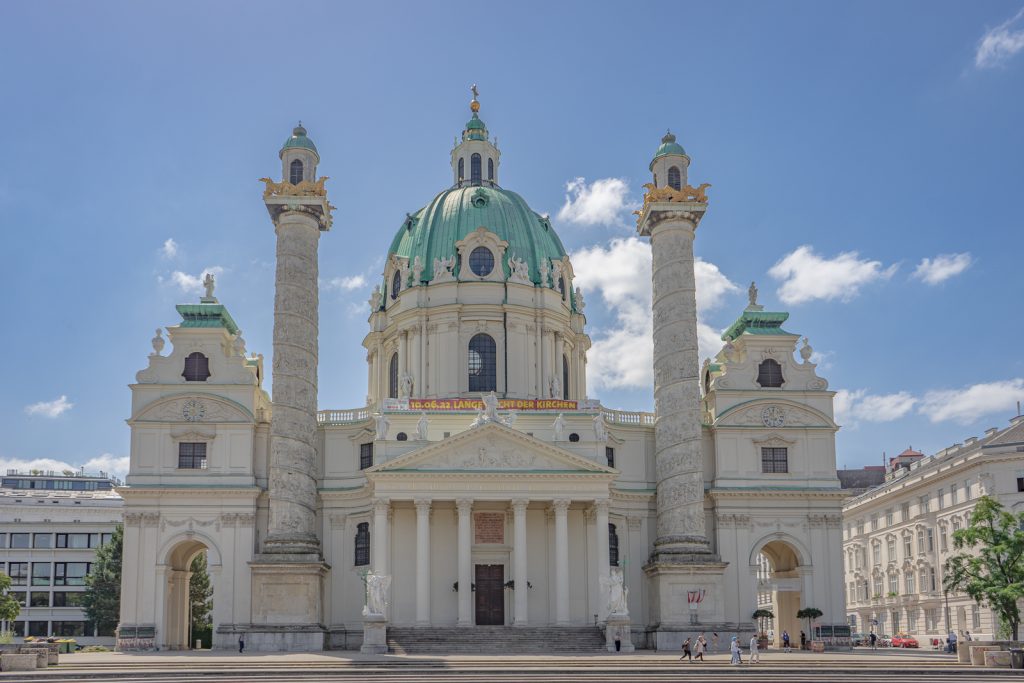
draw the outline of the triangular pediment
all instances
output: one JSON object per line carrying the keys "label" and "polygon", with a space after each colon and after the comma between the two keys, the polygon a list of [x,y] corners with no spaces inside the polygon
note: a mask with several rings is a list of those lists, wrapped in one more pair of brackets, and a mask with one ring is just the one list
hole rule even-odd
{"label": "triangular pediment", "polygon": [[465,431],[443,440],[368,469],[368,474],[402,471],[428,472],[433,471],[485,472],[592,473],[615,474],[614,470],[504,425],[492,422]]}

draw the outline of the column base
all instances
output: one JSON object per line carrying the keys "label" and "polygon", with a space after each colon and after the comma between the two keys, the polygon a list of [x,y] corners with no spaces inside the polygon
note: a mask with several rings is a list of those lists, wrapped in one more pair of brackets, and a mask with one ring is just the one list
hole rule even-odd
{"label": "column base", "polygon": [[360,652],[364,654],[374,654],[376,655],[387,654],[388,650],[386,634],[387,625],[386,618],[382,615],[369,615],[364,617],[363,632],[363,642],[360,648]]}
{"label": "column base", "polygon": [[686,632],[714,630],[714,626],[725,623],[725,598],[723,594],[722,580],[728,563],[719,561],[714,555],[684,554],[673,553],[660,557],[657,552],[643,569],[650,580],[651,592],[651,616],[657,649],[679,649],[682,641],[681,634]]}
{"label": "column base", "polygon": [[311,554],[260,554],[251,562],[252,608],[251,625],[247,627],[246,647],[258,651],[322,651],[327,641],[323,613],[323,583],[330,566]]}

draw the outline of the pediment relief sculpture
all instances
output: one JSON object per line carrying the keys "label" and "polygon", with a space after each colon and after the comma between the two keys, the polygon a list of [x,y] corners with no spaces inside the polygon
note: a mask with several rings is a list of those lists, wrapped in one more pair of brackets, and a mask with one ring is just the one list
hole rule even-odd
{"label": "pediment relief sculpture", "polygon": [[761,427],[775,429],[780,429],[790,427],[833,427],[832,422],[825,416],[810,409],[783,402],[758,402],[753,405],[726,412],[724,416],[719,417],[717,426],[730,426]]}
{"label": "pediment relief sculpture", "polygon": [[253,416],[241,406],[220,398],[207,395],[184,395],[160,400],[143,408],[132,420],[152,422],[178,422],[187,424],[208,423],[253,423]]}

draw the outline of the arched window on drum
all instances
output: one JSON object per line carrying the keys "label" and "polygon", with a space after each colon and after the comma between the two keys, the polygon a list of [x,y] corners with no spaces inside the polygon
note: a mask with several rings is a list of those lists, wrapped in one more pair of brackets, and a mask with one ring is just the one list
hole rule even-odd
{"label": "arched window on drum", "polygon": [[496,344],[493,338],[487,334],[481,333],[476,335],[470,340],[468,350],[468,391],[473,392],[487,392],[496,391]]}

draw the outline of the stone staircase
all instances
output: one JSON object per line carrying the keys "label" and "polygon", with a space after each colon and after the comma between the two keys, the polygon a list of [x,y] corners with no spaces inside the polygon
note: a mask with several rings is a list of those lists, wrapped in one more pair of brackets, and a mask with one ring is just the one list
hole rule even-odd
{"label": "stone staircase", "polygon": [[499,626],[475,626],[466,628],[450,627],[387,627],[387,643],[392,654],[543,654],[607,652],[603,630],[593,626],[575,627],[521,627]]}

